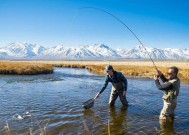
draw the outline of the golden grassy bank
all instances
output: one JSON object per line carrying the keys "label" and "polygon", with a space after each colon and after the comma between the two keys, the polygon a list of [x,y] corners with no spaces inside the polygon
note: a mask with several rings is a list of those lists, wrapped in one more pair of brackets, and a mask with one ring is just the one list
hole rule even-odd
{"label": "golden grassy bank", "polygon": [[[105,74],[104,71],[104,67],[109,64],[113,65],[114,69],[120,71],[125,75],[129,77],[151,78],[156,74],[156,70],[151,61],[135,61],[130,60],[126,61],[58,61],[52,62],[54,61],[48,61],[47,63],[54,65],[52,66],[62,67],[81,68],[85,68],[91,71],[92,72],[102,75]],[[166,75],[167,70],[172,66],[177,66],[179,69],[179,78],[184,82],[185,82],[189,83],[189,62],[187,61],[155,61],[155,63],[158,69],[159,70]],[[42,63],[45,61],[41,61]]]}
{"label": "golden grassy bank", "polygon": [[[154,67],[148,66],[142,66],[120,65],[114,65],[114,69],[120,71],[125,75],[131,77],[149,78],[152,78],[156,73],[156,71]],[[185,82],[189,82],[189,70],[187,69],[182,69],[184,68],[180,69],[179,74],[180,75],[178,75],[181,80]],[[102,66],[104,65],[99,66],[95,65],[91,65],[86,67],[87,68],[93,72],[100,74],[104,74],[104,66],[106,65]],[[167,67],[157,67],[158,69],[159,70],[166,75],[166,73],[169,68]]]}
{"label": "golden grassy bank", "polygon": [[48,74],[53,72],[53,68],[52,65],[46,64],[40,63],[42,64],[31,62],[33,63],[29,62],[25,62],[13,61],[0,61],[0,74],[9,74],[26,75],[43,74]]}
{"label": "golden grassy bank", "polygon": [[[144,77],[149,78],[153,77],[153,75],[157,73],[151,61],[143,61],[127,60],[123,60],[121,61],[0,61],[0,74],[33,74],[48,73],[52,73],[53,69],[53,67],[59,67],[80,68],[85,68],[93,72],[101,75],[104,74],[104,67],[109,64],[113,65],[115,70],[121,71],[122,73],[128,77]],[[187,61],[155,61],[156,67],[160,70],[165,74],[170,66],[177,66],[179,69],[179,76],[182,81],[187,82],[189,83],[189,62]]]}

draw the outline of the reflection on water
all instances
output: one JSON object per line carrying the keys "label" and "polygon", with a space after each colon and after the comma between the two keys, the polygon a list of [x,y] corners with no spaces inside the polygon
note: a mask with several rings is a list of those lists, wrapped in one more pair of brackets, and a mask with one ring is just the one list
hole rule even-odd
{"label": "reflection on water", "polygon": [[[188,85],[182,85],[180,94],[178,98],[178,104],[176,110],[176,115],[174,123],[159,123],[158,117],[163,104],[161,99],[162,93],[158,90],[156,88],[153,80],[132,79],[128,79],[128,87],[127,98],[129,102],[129,106],[125,109],[118,100],[116,103],[114,108],[110,108],[108,104],[108,99],[110,94],[111,86],[110,84],[100,97],[96,100],[93,108],[86,110],[81,106],[83,102],[95,96],[103,84],[105,77],[93,74],[84,69],[60,68],[56,68],[54,74],[44,75],[22,76],[16,75],[12,76],[0,75],[0,96],[1,94],[0,103],[0,134],[5,134],[6,130],[6,120],[12,133],[17,134],[28,134],[31,132],[37,135],[42,132],[45,132],[50,135],[63,134],[84,134],[88,133],[105,135],[108,134],[108,121],[111,134],[169,134],[189,134],[189,123],[188,93],[189,95]],[[13,119],[14,114],[22,114],[25,112],[29,112],[32,117],[25,117],[24,119],[18,120]]]}
{"label": "reflection on water", "polygon": [[173,121],[160,121],[162,120],[159,121],[160,125],[160,130],[161,130],[159,134],[162,135],[166,135],[164,134],[169,135],[167,134],[175,135],[176,133],[174,129],[174,125]]}
{"label": "reflection on water", "polygon": [[127,133],[127,123],[126,125],[127,121],[126,123],[127,119],[127,111],[128,107],[123,106],[117,111],[116,112],[116,107],[110,107],[110,113],[109,111],[111,119],[110,120],[110,126],[111,134],[122,134]]}

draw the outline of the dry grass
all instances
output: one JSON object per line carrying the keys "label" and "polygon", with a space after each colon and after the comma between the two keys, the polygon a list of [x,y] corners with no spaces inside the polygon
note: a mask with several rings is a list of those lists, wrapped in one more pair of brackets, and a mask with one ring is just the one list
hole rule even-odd
{"label": "dry grass", "polygon": [[[109,64],[114,65],[128,65],[133,66],[131,65],[136,66],[148,66],[153,67],[153,65],[151,61],[147,60],[125,60],[119,61],[121,60],[107,61],[78,61],[74,60],[76,61],[37,61],[37,63],[53,64],[58,65],[64,65],[62,64],[71,65],[105,65]],[[179,67],[179,69],[184,69],[188,68],[189,70],[189,61],[154,61],[156,65],[156,66],[161,67],[169,67],[174,65],[175,66]],[[31,61],[29,62],[34,62],[32,61]]]}
{"label": "dry grass", "polygon": [[[156,73],[156,71],[154,67],[150,66],[141,66],[125,65],[113,65],[114,69],[121,72],[128,77],[133,77],[148,78],[152,78]],[[90,70],[90,71],[101,75],[104,74],[104,69],[105,65],[89,65],[85,67]],[[179,73],[178,75],[180,79],[184,82],[188,82],[189,84],[189,69],[187,69],[181,68],[180,70],[179,68]],[[166,73],[169,68],[170,67],[158,67],[157,66],[158,70],[162,71],[162,73],[166,75]]]}
{"label": "dry grass", "polygon": [[[130,60],[126,61],[40,61],[40,63],[46,63],[54,65],[52,66],[63,67],[81,68],[85,68],[92,72],[96,73],[100,75],[106,74],[104,72],[104,67],[109,64],[113,65],[114,69],[120,71],[125,75],[128,77],[134,77],[147,78],[151,78],[156,74],[156,70],[153,65],[151,61],[133,61]],[[157,67],[162,73],[166,74],[167,70],[172,66],[177,66],[179,69],[179,78],[184,82],[189,83],[189,62],[187,61],[155,61],[155,63]]]}
{"label": "dry grass", "polygon": [[[126,60],[124,61],[0,61],[0,74],[33,74],[48,73],[52,73],[52,68],[55,67],[59,67],[80,68],[85,68],[92,72],[102,75],[105,74],[104,71],[104,67],[109,64],[113,65],[115,70],[121,71],[122,73],[128,77],[141,77],[149,78],[153,77],[153,75],[157,73],[151,61],[140,61],[130,60]],[[158,69],[162,71],[165,75],[167,71],[170,66],[177,66],[179,69],[179,78],[184,82],[185,82],[189,83],[189,61],[155,61],[155,63]]]}
{"label": "dry grass", "polygon": [[9,74],[26,75],[42,74],[46,74],[54,72],[53,71],[53,66],[48,64],[43,64],[27,62],[23,62],[11,61],[0,61],[0,74]]}

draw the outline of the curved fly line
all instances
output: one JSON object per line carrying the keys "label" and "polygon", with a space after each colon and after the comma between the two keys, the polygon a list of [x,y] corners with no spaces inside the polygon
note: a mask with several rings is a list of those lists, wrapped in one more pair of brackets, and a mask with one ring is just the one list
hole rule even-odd
{"label": "curved fly line", "polygon": [[[154,62],[152,58],[146,48],[141,41],[133,31],[120,19],[111,13],[106,11],[107,10],[99,9],[101,8],[91,7],[83,7],[79,8],[79,10],[88,9],[92,9],[100,11],[105,13],[111,16],[117,20],[119,22],[126,28],[127,28],[127,31],[128,29],[137,40],[144,49],[152,62],[156,70],[157,71],[158,71],[157,67]],[[139,48],[141,49],[140,46]]]}

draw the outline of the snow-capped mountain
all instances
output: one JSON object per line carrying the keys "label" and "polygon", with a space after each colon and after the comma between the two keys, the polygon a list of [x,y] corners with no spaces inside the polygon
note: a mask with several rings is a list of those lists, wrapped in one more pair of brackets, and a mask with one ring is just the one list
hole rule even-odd
{"label": "snow-capped mountain", "polygon": [[11,43],[7,46],[3,48],[0,48],[0,58],[31,58],[40,54],[45,50],[47,50],[43,47],[38,45],[25,43],[18,42],[15,42]]}
{"label": "snow-capped mountain", "polygon": [[187,49],[183,49],[169,48],[161,49],[149,47],[145,47],[140,45],[136,46],[133,48],[128,50],[124,49],[114,49],[104,44],[85,45],[76,47],[67,47],[63,45],[58,45],[51,48],[45,48],[45,47],[34,44],[23,43],[19,42],[12,42],[14,43],[10,43],[7,47],[0,48],[0,58],[3,59],[103,59],[101,58],[106,59],[106,58],[111,59],[126,58],[124,59],[149,59],[149,55],[152,59],[165,59],[184,60],[189,59],[189,48]]}
{"label": "snow-capped mountain", "polygon": [[149,47],[144,47],[140,45],[137,46],[129,50],[119,49],[117,51],[121,56],[125,58],[138,59],[149,59],[149,55],[152,59],[159,59],[163,60],[165,59],[182,60],[189,59],[189,49],[183,49],[185,50],[180,49],[176,49],[172,48],[174,49],[169,48],[161,49]]}
{"label": "snow-capped mountain", "polygon": [[62,45],[53,47],[53,48],[48,49],[43,52],[39,57],[44,58],[52,58],[52,57],[57,59],[64,58],[94,58],[101,58],[112,57],[110,58],[117,57],[121,57],[121,56],[117,54],[116,50],[112,49],[109,47],[103,44],[96,44],[94,45],[87,45],[75,47],[66,47]]}

